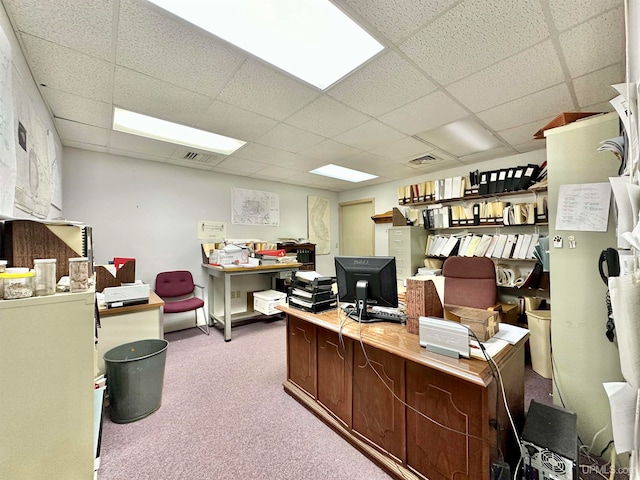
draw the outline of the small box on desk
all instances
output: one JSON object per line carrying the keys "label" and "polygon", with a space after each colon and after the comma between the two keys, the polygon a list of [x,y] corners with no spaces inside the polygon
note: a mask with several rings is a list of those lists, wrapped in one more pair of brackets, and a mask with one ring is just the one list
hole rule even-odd
{"label": "small box on desk", "polygon": [[480,342],[484,342],[494,336],[499,330],[499,311],[444,304],[444,318],[450,320],[458,322],[469,327],[476,336]]}
{"label": "small box on desk", "polygon": [[253,292],[253,309],[266,315],[271,315],[279,313],[281,312],[275,308],[279,305],[286,305],[286,293],[272,290]]}

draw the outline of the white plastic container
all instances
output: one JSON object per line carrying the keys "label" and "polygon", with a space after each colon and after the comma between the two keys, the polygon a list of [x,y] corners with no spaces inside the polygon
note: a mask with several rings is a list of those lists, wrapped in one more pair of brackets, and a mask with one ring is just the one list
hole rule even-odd
{"label": "white plastic container", "polygon": [[[32,297],[34,294],[34,278],[35,274],[27,268],[22,269],[8,269],[4,273],[0,273],[0,277],[3,281],[3,296],[5,300],[24,298]],[[22,270],[18,272],[14,270]]]}
{"label": "white plastic container", "polygon": [[529,340],[530,345],[532,368],[534,371],[545,378],[552,378],[551,343],[551,310],[532,310],[527,312],[527,319],[530,336]]}
{"label": "white plastic container", "polygon": [[89,262],[87,257],[69,258],[69,269],[70,291],[72,293],[85,291],[88,289],[89,271]]}
{"label": "white plastic container", "polygon": [[36,296],[46,296],[55,294],[56,290],[57,277],[56,274],[56,259],[34,259],[35,285]]}
{"label": "white plastic container", "polygon": [[273,290],[268,290],[264,291],[253,292],[254,306],[254,310],[258,311],[266,315],[274,315],[272,314],[282,313],[274,307],[286,304],[286,293]]}

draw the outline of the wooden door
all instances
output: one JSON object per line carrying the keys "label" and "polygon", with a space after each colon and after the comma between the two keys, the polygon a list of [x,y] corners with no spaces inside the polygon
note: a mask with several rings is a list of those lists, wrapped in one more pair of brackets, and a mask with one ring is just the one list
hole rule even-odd
{"label": "wooden door", "polygon": [[374,199],[371,198],[342,203],[339,206],[339,221],[340,243],[339,249],[340,255],[365,256],[371,256],[375,255],[375,225],[371,218],[375,212]]}

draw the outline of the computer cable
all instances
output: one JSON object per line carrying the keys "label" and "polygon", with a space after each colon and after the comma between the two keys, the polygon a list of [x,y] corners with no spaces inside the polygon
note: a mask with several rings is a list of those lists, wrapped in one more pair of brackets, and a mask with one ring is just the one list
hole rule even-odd
{"label": "computer cable", "polygon": [[365,365],[370,367],[377,377],[396,400],[406,407],[435,425],[443,429],[466,437],[472,439],[477,440],[483,443],[489,443],[489,440],[447,426],[430,417],[407,403],[399,397],[396,394],[393,390],[385,381],[371,362],[366,352],[366,348],[362,339],[361,322],[358,322],[358,331],[359,341],[365,360]]}

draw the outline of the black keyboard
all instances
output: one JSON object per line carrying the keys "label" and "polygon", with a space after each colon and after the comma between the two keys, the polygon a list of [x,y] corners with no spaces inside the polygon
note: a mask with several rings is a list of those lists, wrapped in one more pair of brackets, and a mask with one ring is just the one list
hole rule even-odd
{"label": "black keyboard", "polygon": [[384,321],[397,323],[404,324],[406,323],[406,314],[400,311],[381,310],[375,309],[377,310],[371,310],[367,313],[369,318],[365,319],[362,319],[362,323],[368,323],[379,322]]}

